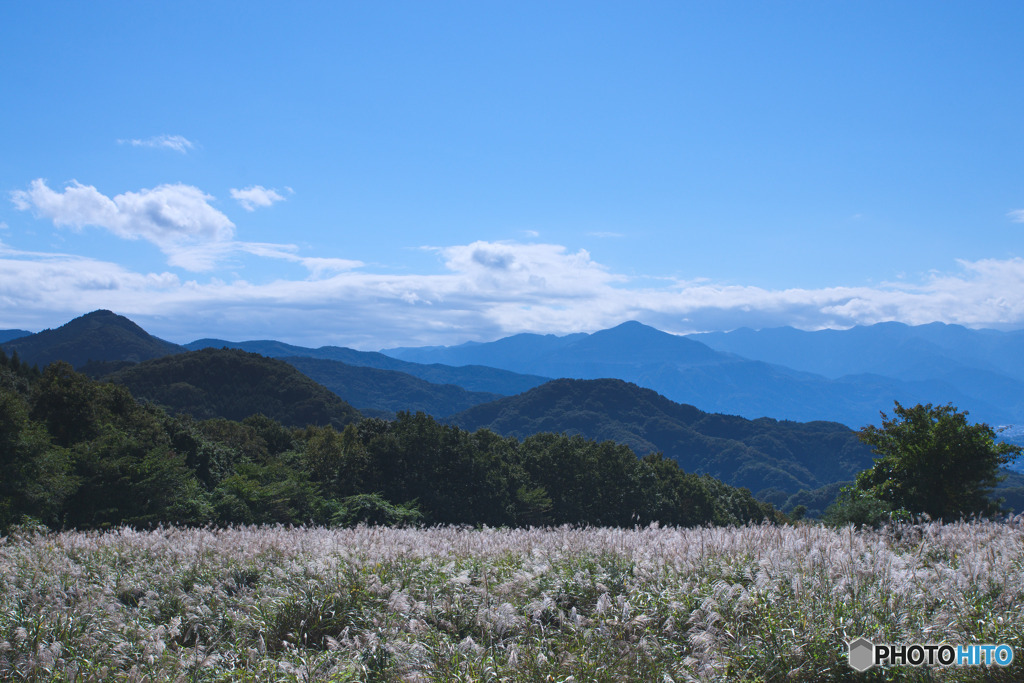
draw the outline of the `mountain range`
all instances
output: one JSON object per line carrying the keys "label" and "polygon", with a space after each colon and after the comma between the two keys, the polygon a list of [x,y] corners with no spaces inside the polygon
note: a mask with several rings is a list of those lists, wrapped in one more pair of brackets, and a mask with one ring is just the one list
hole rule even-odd
{"label": "mountain range", "polygon": [[444,347],[396,348],[377,353],[334,346],[308,348],[271,340],[234,342],[206,338],[181,346],[153,337],[131,321],[108,311],[95,311],[59,327],[1,343],[6,352],[17,352],[22,360],[43,365],[59,358],[81,368],[88,363],[135,362],[201,348],[235,348],[270,357],[285,358],[359,408],[385,414],[408,408],[443,417],[502,396],[515,396],[554,378],[591,379],[616,378],[653,390],[669,399],[710,412],[804,422],[833,421],[855,428],[880,422],[880,412],[891,412],[893,402],[951,404],[969,412],[973,419],[997,426],[1024,425],[1024,331],[973,330],[954,325],[934,324],[913,327],[897,323],[812,332],[784,328],[677,336],[632,321],[594,334],[549,335],[521,334],[490,342]]}
{"label": "mountain range", "polygon": [[[827,334],[785,329],[680,337],[633,322],[592,334],[557,336],[521,334],[494,342],[371,353],[338,347],[305,348],[274,341],[227,342],[208,338],[180,346],[154,337],[133,322],[109,311],[95,311],[62,326],[0,344],[7,353],[17,352],[23,361],[43,365],[58,358],[128,386],[136,396],[197,417],[221,416],[236,419],[255,410],[287,424],[300,425],[316,412],[316,423],[342,425],[359,418],[352,406],[370,416],[388,417],[401,410],[422,411],[469,430],[484,428],[520,439],[545,430],[625,443],[640,455],[661,451],[689,471],[705,473],[779,501],[800,490],[830,491],[872,463],[870,453],[847,425],[873,421],[865,413],[888,409],[895,398],[905,403],[951,401],[977,421],[992,413],[1010,419],[986,420],[997,424],[1018,418],[1011,390],[1021,386],[1013,355],[1022,335],[944,326],[909,327],[889,324]],[[1004,400],[996,408],[974,397],[992,383],[1002,386]],[[979,377],[979,383],[955,385],[949,377]],[[843,361],[829,357],[830,345],[851,357]],[[283,389],[296,387],[312,378],[297,394]],[[870,374],[888,369],[894,376]]]}
{"label": "mountain range", "polygon": [[1024,334],[933,325],[922,329],[889,323],[843,331],[803,333],[792,328],[686,337],[668,334],[633,321],[600,332],[562,336],[522,334],[487,343],[471,343],[449,347],[394,348],[382,351],[395,358],[422,363],[483,364],[516,372],[577,379],[619,378],[652,389],[674,401],[696,405],[705,411],[800,421],[831,420],[854,428],[879,423],[879,411],[891,411],[894,401],[912,405],[917,403],[952,404],[969,411],[974,419],[998,426],[1024,422]]}
{"label": "mountain range", "polygon": [[520,393],[548,381],[548,377],[517,373],[492,367],[462,364],[458,367],[438,363],[426,364],[404,361],[381,353],[360,351],[344,347],[328,346],[309,348],[268,340],[233,342],[215,339],[202,339],[184,345],[184,349],[195,350],[205,348],[234,348],[275,358],[301,357],[341,362],[349,366],[374,368],[381,370],[401,372],[434,384],[447,384],[460,386],[469,391],[505,395]]}

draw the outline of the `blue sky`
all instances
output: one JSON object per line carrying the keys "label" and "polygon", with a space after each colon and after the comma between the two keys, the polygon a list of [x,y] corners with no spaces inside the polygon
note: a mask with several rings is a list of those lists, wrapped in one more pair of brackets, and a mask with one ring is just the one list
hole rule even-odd
{"label": "blue sky", "polygon": [[898,320],[913,324],[940,321],[983,327],[1024,328],[1024,94],[1023,3],[848,2],[78,3],[0,3],[0,328],[50,328],[96,308],[114,309],[168,340],[274,338],[307,345],[335,344],[365,349],[492,339],[523,331],[561,334],[602,329],[633,318],[671,332],[791,325],[811,329]]}

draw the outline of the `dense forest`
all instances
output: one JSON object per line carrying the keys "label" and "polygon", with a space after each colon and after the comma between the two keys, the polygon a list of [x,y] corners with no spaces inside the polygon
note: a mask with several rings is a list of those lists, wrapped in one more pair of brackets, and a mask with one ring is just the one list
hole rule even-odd
{"label": "dense forest", "polygon": [[290,427],[300,427],[308,424],[331,425],[340,429],[360,419],[360,413],[337,395],[300,372],[284,361],[232,349],[204,349],[157,358],[123,368],[101,379],[125,385],[136,398],[158,404],[173,414],[188,414],[198,419],[218,417],[240,421],[249,415],[262,414]]}
{"label": "dense forest", "polygon": [[0,530],[30,519],[54,528],[101,528],[116,525],[277,523],[347,525],[360,522],[513,525],[583,524],[628,526],[658,521],[666,525],[731,524],[780,516],[774,508],[712,478],[684,473],[676,463],[655,453],[639,459],[628,447],[574,436],[541,434],[522,439],[443,425],[423,414],[399,413],[394,421],[367,418],[338,428],[330,424],[289,426],[259,413],[238,421],[222,418],[198,419],[186,413],[172,415],[153,403],[137,401],[125,386],[96,381],[60,361],[41,370],[0,352]]}

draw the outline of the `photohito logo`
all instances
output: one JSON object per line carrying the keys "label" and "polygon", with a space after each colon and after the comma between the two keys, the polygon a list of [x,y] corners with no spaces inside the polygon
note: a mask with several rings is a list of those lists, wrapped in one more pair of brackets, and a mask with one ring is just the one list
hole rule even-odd
{"label": "photohito logo", "polygon": [[1014,657],[1013,648],[1005,644],[993,644],[953,645],[944,643],[940,644],[913,644],[909,645],[875,644],[865,638],[859,638],[848,643],[849,651],[849,664],[853,669],[862,672],[876,665],[947,666],[966,666],[997,665],[1003,667],[1010,665]]}

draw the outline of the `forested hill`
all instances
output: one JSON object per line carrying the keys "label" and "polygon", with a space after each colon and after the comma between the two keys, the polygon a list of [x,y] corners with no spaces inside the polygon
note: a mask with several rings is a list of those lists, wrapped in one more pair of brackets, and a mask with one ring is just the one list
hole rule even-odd
{"label": "forested hill", "polygon": [[3,343],[0,347],[9,355],[16,354],[23,361],[42,368],[51,363],[62,359],[76,368],[80,368],[90,361],[128,361],[137,362],[185,351],[183,347],[152,336],[129,319],[107,310],[98,310],[72,320],[59,328],[51,329]]}
{"label": "forested hill", "polygon": [[[54,528],[104,528],[119,525],[268,523],[350,525],[360,522],[513,525],[592,524],[629,526],[654,522],[679,525],[730,524],[782,519],[774,508],[714,479],[683,473],[674,462],[653,455],[640,459],[625,446],[553,434],[537,435],[521,441],[482,430],[473,433],[440,423],[423,414],[400,413],[394,421],[365,419],[340,431],[329,425],[289,429],[261,414],[238,422],[219,418],[201,421],[169,414],[152,403],[139,404],[122,385],[96,382],[65,363],[54,363],[41,372],[0,353],[0,537],[15,523],[42,523]],[[176,357],[190,371],[233,373],[251,362],[245,354],[235,351]],[[171,371],[165,361],[142,366],[143,372]],[[192,363],[209,356],[221,363]]]}
{"label": "forested hill", "polygon": [[859,441],[855,432],[842,425],[828,422],[797,423],[766,418],[750,420],[735,416],[707,413],[689,405],[676,403],[648,389],[619,380],[562,380],[553,381],[520,395],[477,406],[447,419],[449,423],[473,430],[486,427],[498,433],[523,438],[542,431],[582,435],[590,439],[611,440],[627,445],[641,455],[659,451],[680,464],[684,471],[709,474],[733,486],[747,487],[760,495],[767,489],[778,489],[789,493],[853,479],[857,472],[873,465],[870,449]]}
{"label": "forested hill", "polygon": [[219,417],[240,421],[251,415],[262,414],[287,426],[330,425],[340,428],[361,418],[359,413],[350,405],[285,362],[233,349],[205,349],[153,359],[118,371],[104,379],[126,386],[136,398],[148,400],[164,407],[173,414],[188,413],[198,419]]}

